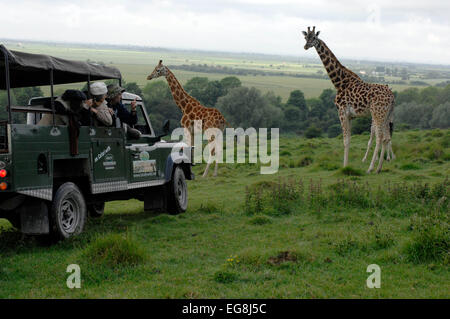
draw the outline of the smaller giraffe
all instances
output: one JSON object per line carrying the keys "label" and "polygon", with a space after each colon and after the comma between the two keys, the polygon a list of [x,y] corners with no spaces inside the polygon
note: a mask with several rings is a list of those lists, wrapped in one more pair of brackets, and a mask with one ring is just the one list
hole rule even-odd
{"label": "smaller giraffe", "polygon": [[[175,102],[182,112],[183,115],[180,122],[184,129],[185,140],[191,147],[194,143],[194,121],[201,121],[202,127],[197,127],[203,132],[211,128],[216,128],[223,132],[225,128],[228,124],[223,116],[218,109],[203,106],[198,100],[188,94],[183,88],[175,76],[169,69],[168,67],[163,65],[161,59],[153,71],[146,79],[149,80],[163,76],[166,78]],[[220,154],[222,153],[216,152],[217,144],[215,140],[215,135],[208,136],[209,144],[209,157],[203,176],[206,177],[208,173],[212,158],[216,153]],[[215,158],[215,167],[213,176],[217,176],[218,168],[218,162]]]}
{"label": "smaller giraffe", "polygon": [[[370,137],[368,143],[366,152],[361,162],[365,162],[366,160],[372,144],[373,138],[376,134],[375,130],[376,130],[375,124],[372,122],[371,126],[371,130]],[[390,159],[395,160],[396,157],[393,151],[392,146],[392,140],[390,140],[387,146],[387,151],[386,149],[387,155],[386,160],[388,161],[392,160]],[[389,124],[390,134],[391,138],[393,134],[393,121],[391,117]],[[378,154],[376,154],[376,160],[378,160]]]}

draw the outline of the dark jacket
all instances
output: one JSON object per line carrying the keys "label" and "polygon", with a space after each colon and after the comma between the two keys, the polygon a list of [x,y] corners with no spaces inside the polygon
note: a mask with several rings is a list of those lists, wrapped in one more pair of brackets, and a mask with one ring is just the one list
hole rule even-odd
{"label": "dark jacket", "polygon": [[135,125],[137,122],[137,116],[136,112],[131,113],[133,112],[128,111],[124,105],[120,102],[120,103],[113,105],[109,105],[109,107],[110,107],[114,110],[116,118],[119,118],[122,123],[125,123],[131,126]]}

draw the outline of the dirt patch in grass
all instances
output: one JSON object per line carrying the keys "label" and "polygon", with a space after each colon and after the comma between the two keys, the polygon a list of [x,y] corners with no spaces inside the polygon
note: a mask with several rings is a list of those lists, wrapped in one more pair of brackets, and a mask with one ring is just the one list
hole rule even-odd
{"label": "dirt patch in grass", "polygon": [[269,257],[268,262],[269,264],[274,265],[279,265],[282,263],[291,261],[292,262],[296,262],[298,259],[298,257],[296,253],[289,251],[282,251],[276,256]]}

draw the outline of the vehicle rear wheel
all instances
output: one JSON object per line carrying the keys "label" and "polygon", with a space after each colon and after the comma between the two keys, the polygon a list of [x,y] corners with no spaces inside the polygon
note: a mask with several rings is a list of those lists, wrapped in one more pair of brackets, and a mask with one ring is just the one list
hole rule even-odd
{"label": "vehicle rear wheel", "polygon": [[61,240],[66,239],[81,233],[84,227],[86,218],[86,206],[84,198],[78,187],[74,183],[68,182],[61,185],[56,192],[52,205],[50,214],[51,232],[52,237],[56,240]]}
{"label": "vehicle rear wheel", "polygon": [[102,217],[104,213],[105,203],[103,202],[99,203],[95,203],[88,205],[88,211],[90,216],[96,218]]}
{"label": "vehicle rear wheel", "polygon": [[171,181],[168,183],[166,191],[167,197],[167,212],[174,215],[179,214],[185,212],[187,208],[188,200],[187,186],[185,176],[183,171],[181,167],[177,166],[174,171]]}

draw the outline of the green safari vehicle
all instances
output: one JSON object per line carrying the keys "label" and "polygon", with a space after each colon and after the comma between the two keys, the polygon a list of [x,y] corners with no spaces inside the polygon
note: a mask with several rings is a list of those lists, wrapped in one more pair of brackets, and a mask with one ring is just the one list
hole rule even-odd
{"label": "green safari vehicle", "polygon": [[[71,61],[44,55],[12,51],[0,44],[0,85],[0,90],[6,90],[8,95],[7,111],[8,119],[0,121],[0,218],[6,218],[18,229],[25,234],[40,235],[46,234],[57,240],[65,239],[82,232],[88,215],[96,217],[102,216],[106,201],[136,199],[143,201],[145,210],[154,210],[177,214],[186,211],[188,202],[186,179],[193,179],[191,155],[192,148],[181,142],[165,142],[160,138],[169,134],[169,122],[165,123],[162,136],[155,134],[141,97],[124,91],[122,97],[124,106],[128,106],[136,99],[138,123],[133,127],[141,132],[140,138],[131,139],[127,133],[127,127],[119,122],[113,127],[81,126],[78,141],[78,154],[71,153],[69,145],[69,126],[54,125],[44,126],[36,125],[44,113],[55,114],[53,86],[59,84],[88,82],[99,80],[116,79],[121,83],[121,74],[118,69],[91,63]],[[50,85],[51,97],[33,97],[26,106],[12,106],[10,90],[14,88]],[[26,113],[26,123],[13,123],[12,111]],[[43,106],[51,104],[51,109]]]}

